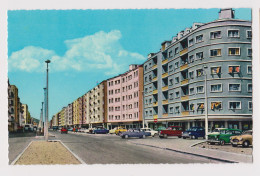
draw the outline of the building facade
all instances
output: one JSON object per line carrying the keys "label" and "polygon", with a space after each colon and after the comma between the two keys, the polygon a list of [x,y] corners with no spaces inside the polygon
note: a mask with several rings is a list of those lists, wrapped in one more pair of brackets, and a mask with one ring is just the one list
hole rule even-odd
{"label": "building facade", "polygon": [[90,117],[89,119],[90,115],[90,102],[89,100],[90,96],[90,92],[87,92],[87,93],[83,95],[83,126],[87,128],[89,127]]}
{"label": "building facade", "polygon": [[219,19],[205,24],[198,23],[194,23],[192,27],[180,32],[170,41],[166,41],[161,44],[161,51],[149,54],[147,60],[144,64],[144,109],[145,123],[154,128],[161,126],[180,125],[186,129],[195,126],[205,126],[205,118],[208,117],[210,131],[211,130],[218,127],[237,128],[244,130],[252,129],[252,50],[251,41],[252,37],[251,22],[242,20],[234,19],[234,11],[231,9],[222,9],[219,13]]}
{"label": "building facade", "polygon": [[143,81],[143,65],[130,65],[128,71],[118,76],[111,78],[107,80],[107,101],[106,103],[108,107],[107,110],[107,124],[109,129],[119,126],[124,126],[128,128],[136,128],[142,126],[142,103]]}
{"label": "building facade", "polygon": [[83,121],[82,120],[83,115],[82,110],[82,99],[84,98],[80,97],[78,98],[73,103],[73,125],[79,127],[81,127]]}

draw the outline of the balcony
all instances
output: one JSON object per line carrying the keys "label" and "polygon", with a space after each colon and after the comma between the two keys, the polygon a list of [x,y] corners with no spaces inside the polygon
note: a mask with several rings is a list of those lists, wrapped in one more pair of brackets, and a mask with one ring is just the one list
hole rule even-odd
{"label": "balcony", "polygon": [[163,88],[162,86],[162,91],[167,91],[168,90],[168,86],[164,86]]}
{"label": "balcony", "polygon": [[189,79],[185,79],[181,81],[181,85],[184,85],[189,83]]}
{"label": "balcony", "polygon": [[153,115],[154,120],[155,119],[158,119],[158,115]]}
{"label": "balcony", "polygon": [[181,56],[187,53],[188,52],[188,48],[186,48],[180,51],[180,56]]}
{"label": "balcony", "polygon": [[157,64],[156,64],[152,66],[152,70],[153,69],[157,68]]}
{"label": "balcony", "polygon": [[158,106],[158,101],[157,101],[153,103],[153,106]]}
{"label": "balcony", "polygon": [[164,118],[168,117],[168,113],[163,113],[162,117]]}
{"label": "balcony", "polygon": [[168,76],[168,73],[167,72],[162,74],[162,78],[164,78]]}
{"label": "balcony", "polygon": [[166,64],[168,61],[168,59],[166,59],[162,61],[162,65]]}
{"label": "balcony", "polygon": [[181,99],[182,101],[187,100],[189,99],[189,95],[184,95],[186,96],[182,96]]}
{"label": "balcony", "polygon": [[182,116],[186,116],[189,115],[189,111],[183,111],[182,114]]}
{"label": "balcony", "polygon": [[163,100],[162,103],[164,105],[168,104],[168,100]]}
{"label": "balcony", "polygon": [[153,81],[157,81],[157,77],[155,77],[151,80]]}
{"label": "balcony", "polygon": [[158,93],[158,89],[154,90],[153,90],[152,94],[157,94]]}
{"label": "balcony", "polygon": [[180,71],[184,70],[188,68],[188,64],[184,64],[180,66]]}

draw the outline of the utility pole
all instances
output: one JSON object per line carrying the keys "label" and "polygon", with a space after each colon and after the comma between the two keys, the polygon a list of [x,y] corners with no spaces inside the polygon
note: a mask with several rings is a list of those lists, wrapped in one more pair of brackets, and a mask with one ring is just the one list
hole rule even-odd
{"label": "utility pole", "polygon": [[45,140],[48,141],[48,91],[49,93],[48,84],[48,65],[51,61],[50,60],[46,60],[45,63],[47,64],[47,68],[46,72],[47,70],[46,74],[47,73],[46,77],[47,75],[46,84],[46,119],[45,123],[46,133]]}
{"label": "utility pole", "polygon": [[43,106],[44,102],[42,102],[41,114],[40,121],[41,131],[39,132],[43,132]]}
{"label": "utility pole", "polygon": [[204,104],[205,110],[205,137],[207,141],[208,139],[208,105],[207,90],[207,74],[206,72],[207,66],[204,66],[205,80],[205,87],[204,85],[205,89],[205,106]]}
{"label": "utility pole", "polygon": [[46,124],[45,126],[46,122],[46,88],[42,88],[44,89],[44,136],[46,139]]}

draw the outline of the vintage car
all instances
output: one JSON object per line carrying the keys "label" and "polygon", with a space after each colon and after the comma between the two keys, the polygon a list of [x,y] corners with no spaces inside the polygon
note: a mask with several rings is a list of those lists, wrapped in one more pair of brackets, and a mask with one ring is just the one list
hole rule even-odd
{"label": "vintage car", "polygon": [[68,129],[64,127],[62,127],[60,131],[61,131],[61,134],[66,133],[67,134],[68,133]]}
{"label": "vintage car", "polygon": [[150,128],[141,128],[141,131],[146,132],[150,132],[152,137],[158,136],[158,131],[156,131]]}
{"label": "vintage car", "polygon": [[107,129],[102,127],[99,127],[93,130],[94,135],[95,134],[105,134],[109,133],[109,129],[108,131]]}
{"label": "vintage car", "polygon": [[109,134],[115,134],[115,131],[119,128],[117,127],[116,127],[112,129],[110,131],[109,129]]}
{"label": "vintage car", "polygon": [[167,138],[169,136],[178,136],[180,138],[182,137],[182,133],[183,131],[181,126],[171,126],[169,127],[165,130],[161,130],[159,137],[162,138]]}
{"label": "vintage car", "polygon": [[129,129],[129,130],[120,134],[120,137],[123,138],[128,139],[126,138],[132,137],[145,138],[147,136],[151,136],[151,133],[149,132],[145,132],[138,129]]}
{"label": "vintage car", "polygon": [[252,145],[252,130],[247,130],[249,131],[244,131],[241,135],[237,136],[232,136],[230,137],[230,141],[233,147],[237,147],[238,145],[242,145],[244,147],[250,147],[248,146]]}
{"label": "vintage car", "polygon": [[122,127],[118,127],[118,128],[119,129],[115,130],[115,134],[118,135],[120,135],[122,133],[127,131],[128,130]]}
{"label": "vintage car", "polygon": [[216,144],[225,145],[226,143],[230,143],[230,137],[233,136],[241,135],[242,133],[242,131],[238,129],[224,129],[219,131],[221,132],[218,134],[212,134],[208,135],[208,138],[207,143],[211,145],[212,144]]}
{"label": "vintage car", "polygon": [[202,127],[191,127],[191,128],[187,130],[182,133],[182,138],[184,139],[189,138],[194,139],[198,139],[198,137],[202,137],[205,138],[205,129]]}
{"label": "vintage car", "polygon": [[220,130],[224,130],[228,128],[216,128],[210,133],[209,134],[209,135],[214,134],[219,134],[220,132]]}

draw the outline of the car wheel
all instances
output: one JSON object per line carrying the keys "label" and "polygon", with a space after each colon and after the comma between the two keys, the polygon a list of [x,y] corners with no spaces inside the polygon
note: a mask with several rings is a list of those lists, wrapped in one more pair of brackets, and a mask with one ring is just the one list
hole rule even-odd
{"label": "car wheel", "polygon": [[212,143],[210,142],[208,142],[208,145],[212,145]]}
{"label": "car wheel", "polygon": [[164,138],[167,138],[167,134],[164,134]]}
{"label": "car wheel", "polygon": [[237,147],[237,144],[232,144],[232,147]]}
{"label": "car wheel", "polygon": [[178,138],[181,138],[181,136],[178,136]]}
{"label": "car wheel", "polygon": [[244,141],[242,145],[244,147],[249,147],[249,142],[248,141]]}
{"label": "car wheel", "polygon": [[225,145],[225,141],[224,140],[220,140],[220,144],[221,146]]}
{"label": "car wheel", "polygon": [[152,136],[154,137],[158,137],[158,134],[156,133]]}
{"label": "car wheel", "polygon": [[125,139],[126,139],[130,136],[127,135],[125,135]]}
{"label": "car wheel", "polygon": [[195,138],[194,134],[192,137],[191,135],[191,139],[195,139]]}
{"label": "car wheel", "polygon": [[186,137],[183,137],[183,139],[186,139]]}

